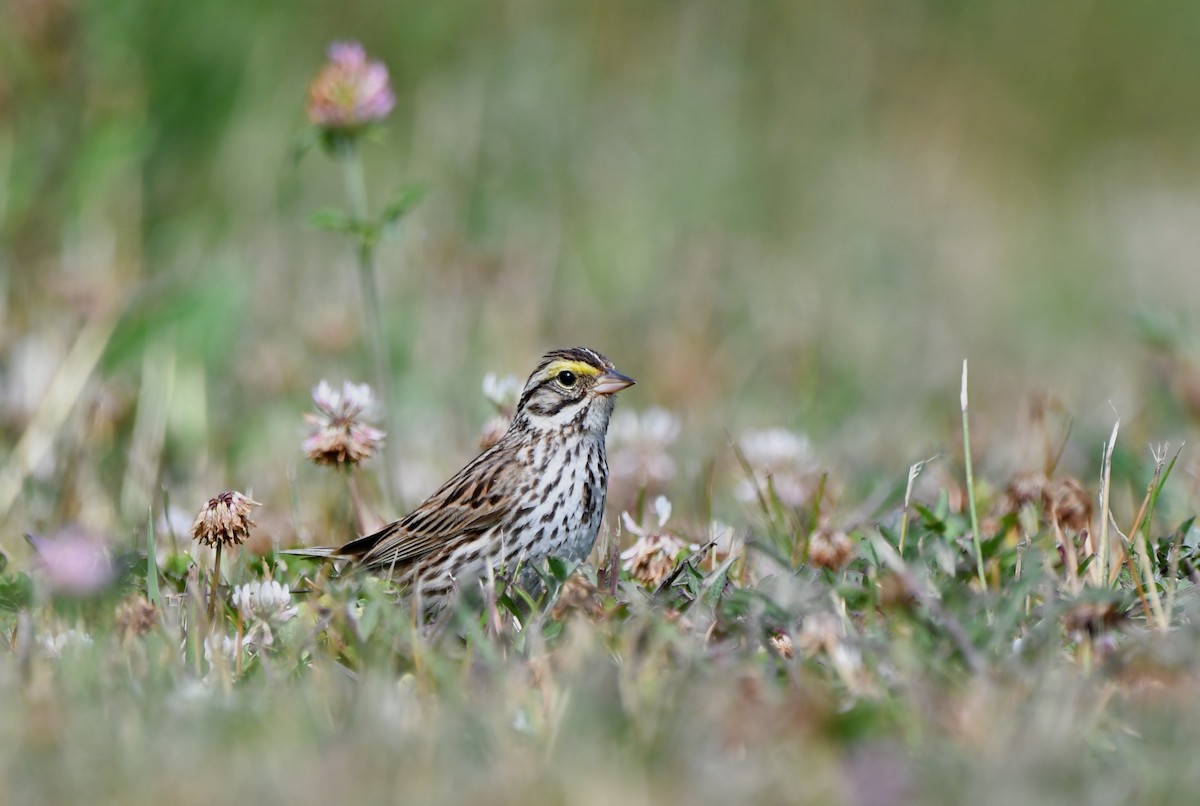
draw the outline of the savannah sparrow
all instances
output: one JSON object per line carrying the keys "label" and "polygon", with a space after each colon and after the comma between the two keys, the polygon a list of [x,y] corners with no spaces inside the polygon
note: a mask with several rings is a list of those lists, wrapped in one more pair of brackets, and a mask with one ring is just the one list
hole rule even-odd
{"label": "savannah sparrow", "polygon": [[[376,532],[335,548],[302,549],[292,553],[348,559],[355,567],[394,579],[429,607],[440,607],[463,585],[486,574],[489,568],[510,572],[519,566],[528,570],[553,554],[575,563],[583,560],[592,549],[603,515],[608,476],[604,442],[616,393],[635,382],[616,371],[611,360],[588,348],[575,348],[547,352],[526,382],[507,432],[408,515]],[[523,572],[518,582],[527,585],[538,577]]]}

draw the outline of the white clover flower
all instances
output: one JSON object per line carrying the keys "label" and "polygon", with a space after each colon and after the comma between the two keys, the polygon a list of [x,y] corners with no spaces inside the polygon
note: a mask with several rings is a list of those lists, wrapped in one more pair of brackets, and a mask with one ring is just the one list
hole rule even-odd
{"label": "white clover flower", "polygon": [[650,587],[657,586],[670,575],[680,557],[698,547],[668,533],[653,532],[639,538],[634,544],[620,554],[623,569],[639,582]]}
{"label": "white clover flower", "polygon": [[625,529],[638,538],[635,543],[620,554],[622,566],[634,579],[647,586],[657,586],[672,572],[679,557],[688,552],[694,552],[699,548],[663,530],[672,513],[671,501],[660,494],[653,503],[658,528],[650,528],[636,523],[628,512],[623,512],[621,518]]}
{"label": "white clover flower", "polygon": [[204,658],[208,669],[200,683],[210,687],[217,683],[227,681],[240,671],[238,667],[239,653],[244,652],[249,654],[253,648],[251,642],[251,634],[247,633],[239,643],[238,636],[215,631],[204,638]]}
{"label": "white clover flower", "polygon": [[681,426],[678,417],[663,408],[653,407],[640,412],[622,409],[615,412],[611,420],[608,435],[611,448],[609,458],[611,472],[615,478],[631,480],[639,485],[667,483],[676,476],[676,465],[668,451],[680,434]]}
{"label": "white clover flower", "polygon": [[664,528],[672,513],[673,507],[669,499],[663,495],[658,495],[652,503],[653,508],[657,522],[657,529],[646,527],[635,522],[629,512],[622,512],[621,518],[625,529],[630,533],[640,537],[645,537],[656,531],[660,531]]}
{"label": "white clover flower", "polygon": [[795,433],[783,428],[745,432],[737,442],[747,461],[755,467],[767,469],[781,469],[799,466],[808,467],[814,465],[811,444],[806,435]]}
{"label": "white clover flower", "polygon": [[214,667],[218,658],[227,666],[234,666],[238,649],[237,637],[214,632],[206,637],[204,643],[204,658],[210,667]]}
{"label": "white clover flower", "polygon": [[658,528],[662,530],[672,513],[672,505],[669,499],[663,495],[658,495],[653,502],[653,506],[658,522]]}
{"label": "white clover flower", "polygon": [[820,484],[821,474],[808,437],[782,428],[774,428],[765,430],[745,432],[737,441],[739,451],[756,477],[740,481],[735,491],[736,497],[744,503],[755,502],[760,494],[765,492],[769,483],[782,504],[788,507],[802,507],[810,503]]}
{"label": "white clover flower", "polygon": [[517,377],[510,375],[499,376],[495,373],[489,372],[484,375],[482,386],[483,395],[496,409],[500,413],[506,413],[511,416],[519,400],[523,385]]}
{"label": "white clover flower", "polygon": [[245,618],[254,619],[278,624],[287,622],[297,614],[298,609],[291,604],[292,599],[289,587],[273,580],[265,580],[240,585],[235,588],[232,595],[232,601]]}
{"label": "white clover flower", "polygon": [[72,628],[64,631],[39,635],[38,642],[48,658],[60,658],[64,651],[86,647],[92,644],[92,638],[86,633]]}
{"label": "white clover flower", "polygon": [[[654,516],[658,521],[658,530],[662,529],[671,518],[671,500],[664,495],[660,495],[653,500]],[[655,530],[636,522],[629,512],[621,512],[620,520],[629,534],[644,537],[653,534]]]}
{"label": "white clover flower", "polygon": [[370,412],[374,403],[373,391],[368,384],[356,384],[350,381],[344,381],[341,392],[336,391],[326,380],[322,379],[314,390],[312,397],[317,408],[330,416],[355,416]]}
{"label": "white clover flower", "polygon": [[489,371],[483,378],[482,389],[484,396],[496,410],[496,414],[481,429],[479,446],[480,450],[486,450],[492,447],[502,438],[509,428],[517,407],[523,387],[519,379],[511,375],[500,376]]}
{"label": "white clover flower", "polygon": [[639,426],[642,433],[642,439],[666,446],[675,442],[681,432],[681,425],[678,417],[662,407],[651,407],[641,413]]}
{"label": "white clover flower", "polygon": [[312,398],[318,414],[305,414],[305,419],[313,429],[302,445],[307,457],[316,463],[337,466],[355,465],[373,456],[382,443],[386,433],[364,422],[371,413],[374,403],[372,389],[366,384],[344,383],[341,392],[336,391],[323,379],[313,391]]}

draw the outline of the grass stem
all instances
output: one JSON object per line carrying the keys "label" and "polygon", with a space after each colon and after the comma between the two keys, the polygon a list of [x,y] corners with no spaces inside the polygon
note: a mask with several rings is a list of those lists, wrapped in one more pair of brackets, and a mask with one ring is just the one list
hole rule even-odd
{"label": "grass stem", "polygon": [[973,476],[968,407],[968,362],[964,359],[963,363],[960,399],[962,418],[963,449],[969,510],[973,539],[973,545],[979,582],[983,590],[987,590],[987,584],[982,553],[982,549]]}
{"label": "grass stem", "polygon": [[911,508],[911,501],[915,482],[926,465],[938,457],[935,455],[925,460],[917,462],[910,466],[904,497],[899,534],[898,548],[902,556],[904,550],[908,529],[908,525]]}
{"label": "grass stem", "polygon": [[1115,423],[1109,440],[1104,447],[1100,516],[1101,521],[1099,543],[1096,549],[1096,573],[1095,577],[1102,585],[1108,578],[1107,571],[1109,560],[1109,520],[1111,516],[1110,509],[1111,475],[1112,456],[1120,425],[1119,418]]}

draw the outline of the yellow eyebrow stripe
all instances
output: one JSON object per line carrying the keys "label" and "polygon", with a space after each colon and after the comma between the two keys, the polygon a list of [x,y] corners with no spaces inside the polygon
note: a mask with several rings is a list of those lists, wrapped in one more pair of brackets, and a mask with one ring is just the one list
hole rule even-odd
{"label": "yellow eyebrow stripe", "polygon": [[587,376],[594,377],[599,375],[600,371],[593,366],[587,363],[579,361],[563,360],[560,359],[553,362],[546,368],[545,378],[552,378],[564,371],[569,371],[574,373],[578,376]]}

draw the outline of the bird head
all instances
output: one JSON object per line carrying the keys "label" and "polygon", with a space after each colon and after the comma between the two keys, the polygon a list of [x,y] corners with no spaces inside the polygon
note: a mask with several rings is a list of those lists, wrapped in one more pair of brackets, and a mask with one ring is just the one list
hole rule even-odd
{"label": "bird head", "polygon": [[550,351],[544,356],[524,386],[516,411],[515,422],[540,430],[563,430],[573,428],[604,433],[613,409],[615,393],[635,383],[632,379],[618,372],[608,358],[586,347]]}

